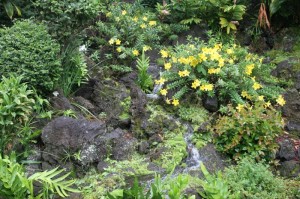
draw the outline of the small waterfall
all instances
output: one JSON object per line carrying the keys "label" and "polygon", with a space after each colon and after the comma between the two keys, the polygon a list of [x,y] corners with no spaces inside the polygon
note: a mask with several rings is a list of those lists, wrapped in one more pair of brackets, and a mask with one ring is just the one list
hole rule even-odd
{"label": "small waterfall", "polygon": [[155,85],[151,94],[147,94],[146,96],[151,99],[158,99],[159,97],[158,93],[161,89],[163,85],[161,84],[155,84]]}
{"label": "small waterfall", "polygon": [[198,149],[192,144],[193,128],[188,124],[186,124],[187,130],[187,132],[184,137],[187,144],[188,156],[186,162],[187,166],[188,167],[184,169],[184,173],[190,171],[190,170],[194,170],[198,168],[199,168],[201,161],[202,163]]}

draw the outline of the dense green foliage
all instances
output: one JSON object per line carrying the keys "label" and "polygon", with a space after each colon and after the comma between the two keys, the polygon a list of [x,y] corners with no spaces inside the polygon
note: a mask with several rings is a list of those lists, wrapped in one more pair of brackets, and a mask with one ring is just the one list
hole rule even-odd
{"label": "dense green foliage", "polygon": [[278,147],[274,139],[283,133],[283,122],[280,113],[270,106],[267,107],[261,103],[257,103],[252,106],[249,104],[235,108],[229,105],[227,115],[220,116],[213,128],[215,133],[217,134],[216,143],[218,149],[234,157],[235,159],[241,156],[252,154],[265,158],[270,159],[274,158],[275,149]]}
{"label": "dense green foliage", "polygon": [[240,198],[259,199],[273,199],[290,198],[294,198],[290,192],[290,190],[286,185],[287,181],[273,175],[267,166],[262,163],[256,163],[253,159],[249,158],[244,158],[239,162],[237,166],[233,166],[225,170],[224,177],[227,181],[230,188],[234,193],[240,193]]}
{"label": "dense green foliage", "polygon": [[141,57],[137,59],[137,63],[138,75],[137,83],[141,88],[144,92],[148,92],[150,93],[153,88],[153,85],[154,83],[152,79],[151,75],[148,74],[149,62],[149,57],[147,57],[146,58],[145,53],[143,50]]}
{"label": "dense green foliage", "polygon": [[55,0],[53,1],[35,0],[33,2],[34,8],[37,13],[37,17],[46,22],[50,28],[52,34],[60,41],[64,42],[72,35],[82,32],[82,29],[86,28],[90,20],[93,20],[99,14],[100,8],[100,0],[81,0],[77,1],[69,0],[61,1]]}
{"label": "dense green foliage", "polygon": [[17,21],[12,27],[3,29],[0,30],[0,71],[3,75],[10,74],[14,74],[18,76],[23,76],[23,82],[26,82],[31,88],[35,88],[39,92],[44,92],[51,91],[54,87],[62,72],[61,63],[59,56],[60,48],[59,44],[54,40],[51,37],[47,32],[46,26],[42,24],[37,24],[29,20]]}
{"label": "dense green foliage", "polygon": [[[2,158],[0,154],[0,197],[4,197],[7,199],[17,199],[26,198],[31,199],[50,198],[50,193],[57,193],[59,196],[64,197],[68,196],[67,192],[79,192],[79,191],[71,187],[75,182],[72,180],[66,180],[70,173],[60,176],[64,170],[59,170],[56,168],[52,170],[48,171],[38,172],[34,174],[29,177],[26,176],[24,169],[22,165],[18,164],[13,156],[10,158],[6,157]],[[39,183],[42,185],[42,189],[36,194],[33,188],[33,183]]]}
{"label": "dense green foliage", "polygon": [[10,151],[11,149],[7,148],[9,143],[13,147],[12,141],[16,143],[22,141],[23,138],[25,141],[28,136],[29,138],[31,132],[26,130],[22,131],[22,129],[30,120],[31,115],[35,110],[36,107],[39,103],[38,99],[36,102],[37,96],[33,90],[28,89],[27,84],[21,83],[22,77],[12,77],[8,78],[2,77],[2,81],[0,83],[0,156],[6,150]]}

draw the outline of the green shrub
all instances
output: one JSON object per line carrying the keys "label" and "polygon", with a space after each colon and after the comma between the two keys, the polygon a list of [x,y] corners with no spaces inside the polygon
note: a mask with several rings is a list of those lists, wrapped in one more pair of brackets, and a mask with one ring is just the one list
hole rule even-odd
{"label": "green shrub", "polygon": [[100,10],[100,0],[80,0],[76,1],[72,0],[66,0],[62,1],[54,0],[49,1],[39,0],[34,0],[33,2],[34,8],[38,14],[38,18],[47,23],[51,33],[59,40],[63,42],[67,40],[71,35],[75,35],[81,32],[84,28],[88,26],[89,21],[95,18],[99,14]]}
{"label": "green shrub", "polygon": [[[217,96],[220,102],[224,104],[231,102],[237,104],[243,104],[248,101],[254,101],[258,99],[270,100],[273,102],[277,101],[281,106],[284,100],[280,94],[283,90],[276,85],[277,81],[274,77],[270,76],[270,72],[273,67],[262,63],[263,58],[248,52],[245,48],[232,44],[224,44],[212,39],[207,43],[198,40],[194,40],[185,45],[178,45],[173,49],[162,49],[160,52],[164,62],[164,66],[165,70],[160,79],[155,81],[158,84],[164,84],[161,94],[166,96],[166,102],[175,106],[180,104],[180,99],[187,95],[195,94],[201,97],[206,96]],[[278,102],[279,97],[281,102]]]}
{"label": "green shrub", "polygon": [[227,115],[221,116],[219,118],[214,126],[214,131],[217,135],[215,142],[218,149],[232,156],[236,159],[240,156],[253,153],[258,156],[269,159],[273,157],[277,146],[275,139],[281,134],[283,133],[283,121],[279,112],[270,106],[268,107],[262,103],[256,102],[253,107],[248,104],[239,106],[235,108],[231,105],[229,105]]}
{"label": "green shrub", "polygon": [[15,141],[19,138],[24,138],[28,136],[26,131],[20,131],[20,127],[21,128],[29,121],[30,117],[33,112],[35,108],[36,100],[35,102],[36,96],[33,91],[27,88],[26,84],[21,83],[21,77],[14,77],[8,78],[2,77],[2,82],[0,82],[0,154],[2,154],[6,148],[8,144],[14,140]]}
{"label": "green shrub", "polygon": [[207,170],[203,163],[200,163],[200,167],[205,179],[203,180],[199,180],[201,185],[203,189],[203,192],[200,192],[200,194],[203,198],[210,199],[237,199],[238,197],[239,192],[235,192],[233,195],[231,192],[228,185],[229,184],[220,171],[215,175],[210,174]]}
{"label": "green shrub", "polygon": [[[43,198],[50,198],[50,193],[55,193],[64,198],[64,197],[68,196],[67,192],[79,192],[79,191],[70,187],[74,184],[74,180],[65,180],[69,175],[70,173],[64,175],[59,177],[64,170],[59,170],[56,168],[52,170],[48,171],[39,172],[27,177],[22,166],[23,165],[18,164],[13,156],[10,158],[6,157],[2,158],[0,154],[0,197],[3,197],[7,199],[17,199],[26,198],[32,199]],[[41,184],[43,189],[39,190],[39,193],[35,193],[33,183],[37,183]]]}
{"label": "green shrub", "polygon": [[226,169],[224,173],[224,178],[226,179],[230,189],[235,193],[240,193],[240,198],[244,199],[275,199],[290,198],[294,198],[290,192],[290,190],[287,186],[287,181],[273,175],[267,166],[262,163],[257,163],[252,159],[248,157],[243,159],[239,162],[237,166],[233,166]]}
{"label": "green shrub", "polygon": [[60,47],[58,43],[54,41],[48,33],[45,26],[41,24],[36,24],[29,20],[24,21],[17,21],[11,28],[5,28],[0,30],[0,73],[5,76],[9,74],[14,74],[18,76],[23,76],[23,82],[26,82],[31,88],[35,88],[40,92],[44,92],[51,91],[59,78],[62,71],[60,58],[59,57]]}

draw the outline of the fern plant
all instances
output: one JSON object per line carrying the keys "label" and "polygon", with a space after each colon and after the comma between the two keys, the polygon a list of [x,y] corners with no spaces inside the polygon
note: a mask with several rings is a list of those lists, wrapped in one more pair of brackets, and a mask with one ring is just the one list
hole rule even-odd
{"label": "fern plant", "polygon": [[141,56],[142,57],[137,59],[137,63],[138,75],[137,83],[141,88],[144,92],[146,92],[150,93],[153,87],[153,81],[151,75],[148,74],[149,62],[149,57],[146,57],[144,51],[143,51]]}
{"label": "fern plant", "polygon": [[[45,198],[44,199],[50,198],[50,193],[54,193],[59,195],[60,197],[64,197],[68,196],[68,192],[80,192],[71,186],[74,184],[74,180],[65,180],[71,174],[69,173],[61,176],[61,173],[65,170],[58,170],[58,168],[53,169],[49,171],[38,172],[27,178],[23,166],[17,163],[14,153],[10,158],[6,156],[3,159],[0,154],[0,197],[4,197],[8,199],[24,198],[35,199]],[[33,183],[39,182],[44,188],[36,195],[34,193]]]}

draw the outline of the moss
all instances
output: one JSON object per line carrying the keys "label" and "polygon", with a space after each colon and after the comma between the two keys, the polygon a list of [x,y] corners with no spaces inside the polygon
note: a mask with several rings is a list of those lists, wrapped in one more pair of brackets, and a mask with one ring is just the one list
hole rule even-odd
{"label": "moss", "polygon": [[124,99],[124,100],[120,102],[120,106],[122,107],[122,112],[119,116],[119,119],[123,120],[130,119],[131,115],[130,114],[130,112],[131,98],[130,96]]}
{"label": "moss", "polygon": [[208,120],[208,111],[202,107],[194,105],[190,105],[188,106],[181,106],[178,111],[178,114],[181,119],[191,122],[193,126],[194,130],[195,130],[199,128],[201,124]]}
{"label": "moss", "polygon": [[126,184],[126,178],[133,176],[143,176],[151,174],[155,174],[147,169],[148,164],[145,160],[141,155],[136,154],[129,160],[122,161],[118,161],[107,159],[108,166],[103,173],[99,173],[93,169],[87,173],[85,177],[76,181],[77,186],[81,187],[85,199],[90,199],[105,198],[106,193],[118,188],[123,188]]}

